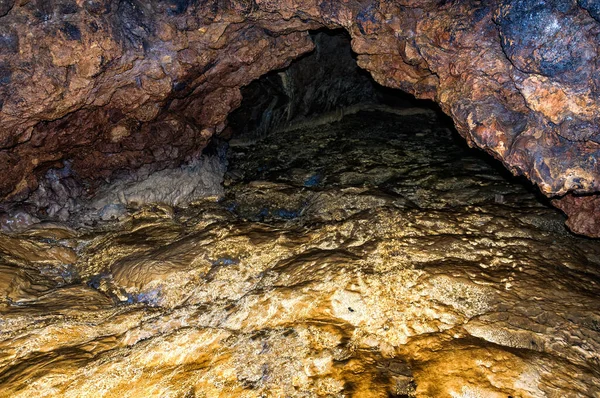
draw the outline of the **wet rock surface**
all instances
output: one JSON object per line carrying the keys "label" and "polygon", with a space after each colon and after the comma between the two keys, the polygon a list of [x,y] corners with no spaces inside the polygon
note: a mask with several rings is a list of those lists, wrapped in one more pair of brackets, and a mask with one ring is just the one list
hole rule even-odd
{"label": "wet rock surface", "polygon": [[600,30],[597,5],[590,1],[511,0],[479,1],[360,1],[350,2],[303,0],[269,1],[224,1],[220,2],[111,0],[83,1],[54,0],[22,2],[0,1],[0,163],[12,172],[0,174],[0,199],[24,200],[37,188],[39,179],[51,168],[60,169],[69,161],[79,179],[97,183],[121,170],[136,170],[148,164],[160,170],[197,156],[212,135],[224,131],[227,117],[241,102],[240,88],[268,72],[280,69],[315,47],[307,31],[343,28],[350,34],[359,65],[384,86],[402,89],[421,98],[434,99],[455,122],[459,132],[470,144],[490,152],[514,173],[525,175],[548,196],[567,196],[559,206],[570,214],[573,231],[598,236],[598,213],[589,213],[589,200],[572,199],[573,194],[596,194],[600,189],[598,121],[598,37]]}
{"label": "wet rock surface", "polygon": [[184,209],[157,204],[145,207],[120,222],[75,231],[60,224],[40,224],[18,234],[0,234],[1,271],[0,395],[19,397],[84,396],[245,397],[276,396],[307,397],[600,397],[600,285],[600,248],[597,241],[572,235],[563,227],[563,215],[538,200],[528,187],[500,175],[496,166],[465,147],[426,109],[401,116],[369,111],[346,117],[341,123],[275,134],[252,146],[231,148],[225,196],[220,202],[209,201]]}

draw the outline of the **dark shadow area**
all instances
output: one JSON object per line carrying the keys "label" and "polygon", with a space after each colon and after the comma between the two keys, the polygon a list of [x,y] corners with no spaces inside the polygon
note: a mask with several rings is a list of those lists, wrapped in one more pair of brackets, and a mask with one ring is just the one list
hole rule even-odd
{"label": "dark shadow area", "polygon": [[350,38],[345,30],[321,30],[310,33],[315,46],[314,51],[296,60],[286,69],[270,72],[242,89],[243,101],[240,107],[229,116],[229,126],[235,136],[263,137],[271,131],[331,112],[341,111],[350,107],[376,105],[403,108],[417,107],[432,108],[438,107],[431,101],[419,100],[407,93],[384,87],[375,82],[368,72],[358,67],[356,57],[351,48]]}

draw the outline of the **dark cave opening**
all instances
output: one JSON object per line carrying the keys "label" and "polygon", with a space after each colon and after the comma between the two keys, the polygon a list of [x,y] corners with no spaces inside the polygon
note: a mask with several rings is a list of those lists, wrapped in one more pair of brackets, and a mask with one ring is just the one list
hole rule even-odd
{"label": "dark cave opening", "polygon": [[[316,49],[294,61],[286,68],[270,72],[242,88],[242,100],[240,106],[229,115],[227,128],[212,138],[200,157],[191,160],[177,168],[157,169],[150,165],[133,172],[126,170],[116,172],[112,179],[93,191],[93,196],[86,197],[87,185],[78,180],[68,160],[61,168],[49,170],[37,189],[24,202],[3,204],[0,210],[0,228],[7,232],[25,229],[41,221],[63,220],[76,225],[94,226],[101,223],[118,221],[145,204],[159,202],[174,206],[186,206],[205,197],[222,197],[230,184],[242,173],[246,180],[268,178],[265,165],[258,174],[251,170],[240,171],[239,165],[230,158],[239,155],[234,148],[257,144],[270,136],[285,135],[297,129],[318,129],[353,115],[377,114],[379,119],[390,118],[390,127],[398,124],[397,118],[405,118],[408,111],[407,125],[413,126],[414,134],[440,129],[446,132],[450,140],[444,144],[459,148],[461,152],[484,163],[504,180],[519,185],[548,207],[548,199],[523,177],[515,177],[499,162],[480,150],[470,149],[454,127],[453,121],[433,101],[417,99],[406,92],[381,86],[364,70],[357,65],[356,55],[352,50],[350,37],[345,30],[323,30],[309,33]],[[412,113],[423,113],[421,122],[410,119]],[[359,140],[370,139],[368,131],[364,137],[353,137]],[[391,141],[395,139],[394,134],[383,134]],[[228,165],[227,147],[231,147]],[[504,201],[502,193],[495,200]],[[454,164],[455,169],[464,165]],[[293,133],[288,140],[295,139]]]}
{"label": "dark cave opening", "polygon": [[250,137],[261,137],[272,131],[302,122],[329,113],[332,120],[336,118],[335,113],[341,114],[353,107],[358,108],[378,105],[393,108],[426,108],[442,114],[441,108],[432,101],[417,99],[412,95],[403,91],[382,86],[375,81],[368,72],[357,66],[356,56],[351,47],[351,38],[344,29],[331,30],[323,29],[309,33],[316,49],[292,62],[287,68],[270,72],[242,88],[243,103],[228,117],[228,123],[234,135],[238,138],[243,135]]}
{"label": "dark cave opening", "polygon": [[[316,128],[340,121],[344,117],[361,112],[378,112],[380,118],[402,118],[402,110],[421,110],[427,114],[422,125],[415,125],[414,120],[406,119],[408,124],[413,124],[414,134],[422,134],[423,126],[445,129],[448,133],[449,140],[447,144],[460,149],[461,153],[482,162],[502,180],[510,184],[515,184],[534,197],[541,205],[551,208],[550,201],[539,189],[523,176],[515,176],[498,160],[481,150],[469,147],[466,141],[455,129],[453,120],[433,101],[417,99],[412,95],[401,90],[382,86],[375,81],[368,72],[358,67],[355,54],[352,49],[350,36],[344,29],[332,30],[323,29],[311,32],[310,36],[315,44],[315,50],[294,61],[285,69],[270,72],[241,89],[243,98],[240,106],[228,118],[228,128],[208,146],[209,153],[216,153],[222,139],[226,139],[232,148],[258,144],[269,136],[301,129]],[[247,172],[247,178],[266,178],[267,166],[259,167],[260,173]],[[229,172],[225,176],[225,184],[231,183],[231,175],[240,175],[240,170],[231,170],[231,163]],[[504,203],[503,195],[499,194],[493,199]],[[460,168],[465,166],[459,162],[453,166]],[[293,133],[288,139],[295,140]],[[371,137],[365,136],[365,141]]]}

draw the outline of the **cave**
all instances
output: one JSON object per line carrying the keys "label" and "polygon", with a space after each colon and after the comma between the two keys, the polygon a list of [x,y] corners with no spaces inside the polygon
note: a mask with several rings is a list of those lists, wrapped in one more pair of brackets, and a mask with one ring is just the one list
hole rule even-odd
{"label": "cave", "polygon": [[399,1],[261,0],[0,0],[0,165],[0,371],[0,396],[14,397],[600,397],[600,135],[598,128],[600,9],[593,1],[517,0],[403,0]]}

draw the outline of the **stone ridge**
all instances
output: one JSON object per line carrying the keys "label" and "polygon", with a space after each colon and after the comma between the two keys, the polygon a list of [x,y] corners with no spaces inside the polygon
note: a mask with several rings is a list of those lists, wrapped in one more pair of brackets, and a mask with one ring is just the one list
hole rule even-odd
{"label": "stone ridge", "polygon": [[500,160],[514,173],[526,175],[546,196],[567,196],[554,202],[571,217],[570,226],[574,231],[600,237],[600,214],[588,210],[597,207],[597,196],[575,197],[600,191],[598,111],[599,69],[597,65],[600,27],[598,8],[588,1],[508,0],[483,2],[474,0],[434,1],[229,0],[223,1],[52,0],[23,2],[0,1],[0,164],[6,165],[0,176],[0,199],[23,200],[37,185],[37,178],[68,159],[79,177],[91,182],[110,177],[114,171],[152,164],[157,170],[196,156],[214,133],[225,129],[227,115],[241,103],[240,88],[269,71],[279,69],[313,48],[307,30],[345,28],[351,35],[359,66],[369,71],[379,83],[437,101],[470,145],[482,148]]}

